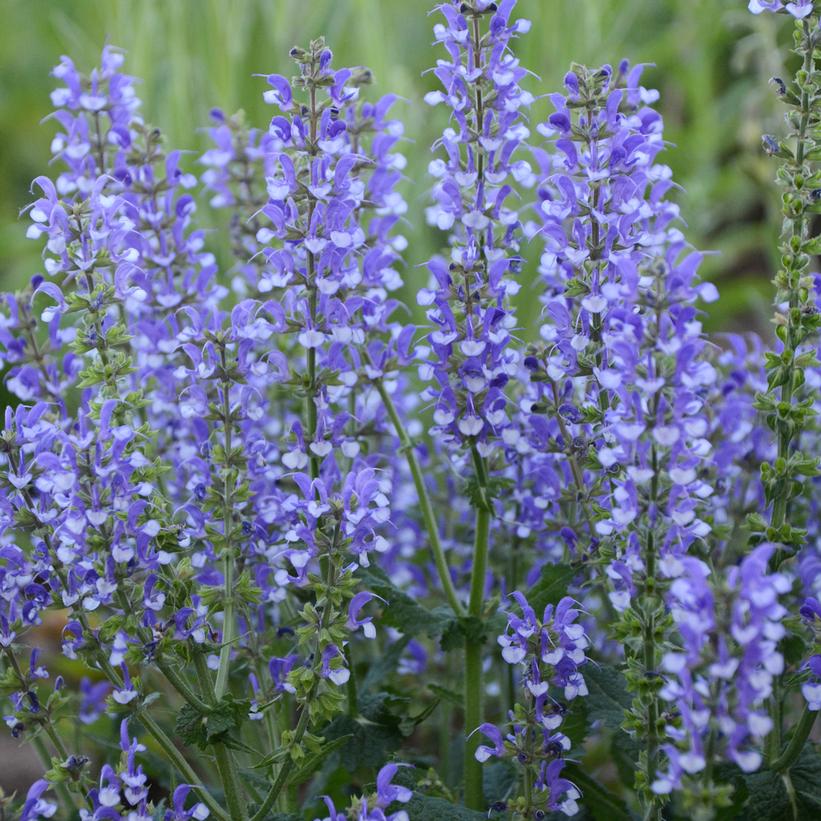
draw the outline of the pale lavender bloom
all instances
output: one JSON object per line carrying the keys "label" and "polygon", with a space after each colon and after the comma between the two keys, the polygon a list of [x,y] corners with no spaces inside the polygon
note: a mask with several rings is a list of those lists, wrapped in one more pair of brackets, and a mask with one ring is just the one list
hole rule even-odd
{"label": "pale lavender bloom", "polygon": [[660,695],[680,718],[671,722],[667,730],[670,741],[664,747],[669,765],[654,782],[652,790],[663,795],[689,786],[688,776],[698,777],[708,766],[707,739],[712,735],[715,760],[730,758],[745,772],[756,771],[762,763],[761,747],[773,724],[767,712],[767,700],[773,692],[773,682],[784,670],[784,659],[777,646],[785,631],[782,621],[787,612],[780,600],[791,589],[791,578],[781,573],[769,573],[768,562],[776,547],[766,543],[754,549],[738,566],[729,567],[716,578],[705,563],[692,557],[682,558],[683,572],[671,585],[667,603],[682,641],[682,651],[669,650],[661,660],[666,676]]}
{"label": "pale lavender bloom", "polygon": [[404,809],[390,813],[386,812],[388,806],[396,802],[405,804],[411,800],[413,793],[411,789],[393,783],[393,779],[401,766],[407,766],[393,763],[382,766],[377,775],[376,794],[354,798],[347,812],[338,811],[330,797],[325,796],[324,801],[329,814],[324,818],[317,817],[314,821],[408,821],[408,814]]}
{"label": "pale lavender bloom", "polygon": [[784,10],[797,19],[803,19],[810,15],[814,11],[813,0],[795,0],[795,2],[785,2],[785,0],[749,0],[748,8],[754,14],[760,14],[763,12],[778,12]]}

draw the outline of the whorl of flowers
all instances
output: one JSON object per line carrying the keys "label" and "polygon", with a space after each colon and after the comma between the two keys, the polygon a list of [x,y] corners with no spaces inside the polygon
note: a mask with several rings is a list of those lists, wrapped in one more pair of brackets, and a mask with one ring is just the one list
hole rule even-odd
{"label": "whorl of flowers", "polygon": [[800,20],[809,16],[814,10],[813,0],[749,0],[748,8],[754,14],[760,14],[763,12],[785,12]]}
{"label": "whorl of flowers", "polygon": [[[21,385],[21,399],[58,397],[75,376],[88,386],[93,368],[80,373],[83,356],[96,352],[103,381],[128,374],[124,346],[132,350],[135,389],[149,380],[157,383],[151,405],[165,423],[175,392],[171,355],[179,328],[175,312],[184,305],[212,306],[218,293],[212,282],[215,268],[213,255],[203,250],[203,232],[190,230],[195,200],[185,191],[196,185],[196,178],[179,170],[180,152],[163,153],[160,132],[145,125],[138,113],[139,103],[131,78],[118,72],[123,56],[109,47],[103,51],[101,68],[84,77],[67,57],[53,72],[64,85],[51,95],[58,109],[53,116],[62,129],[52,142],[53,157],[66,167],[53,184],[46,176],[34,180],[42,195],[30,206],[30,238],[46,237],[45,269],[50,281],[33,281],[31,294],[21,294],[13,311],[13,323],[27,343],[22,355],[28,361],[13,384]],[[57,304],[47,306],[40,317],[49,327],[48,341],[39,341],[30,321],[33,304],[23,304],[42,293]],[[90,317],[74,328],[61,325],[66,312],[84,310]],[[56,362],[63,346],[72,348],[75,355]],[[44,383],[38,390],[35,384],[37,377]]]}
{"label": "whorl of flowers", "polygon": [[128,719],[123,719],[120,726],[120,762],[115,768],[106,763],[101,767],[98,780],[93,784],[88,774],[89,758],[72,755],[49,772],[52,783],[45,779],[36,780],[30,788],[22,808],[21,821],[36,821],[48,818],[58,818],[58,804],[45,797],[45,793],[53,788],[53,784],[62,785],[71,780],[80,781],[88,790],[86,799],[87,805],[79,808],[80,821],[154,821],[160,817],[165,821],[204,821],[212,815],[203,802],[188,799],[192,794],[192,787],[183,783],[175,789],[170,801],[171,806],[159,816],[155,807],[148,799],[149,785],[147,777],[135,756],[147,749],[128,733]]}
{"label": "whorl of flowers", "polygon": [[807,624],[811,632],[811,654],[803,667],[807,677],[801,687],[801,691],[810,712],[818,712],[821,708],[821,603],[816,597],[812,596],[805,599],[799,611],[801,616]]}
{"label": "whorl of flowers", "polygon": [[[278,584],[304,580],[311,558],[319,554],[315,535],[330,527],[328,538],[336,538],[335,552],[345,548],[367,565],[367,552],[383,544],[376,530],[387,521],[390,473],[380,471],[379,459],[369,454],[367,436],[379,434],[378,408],[367,397],[367,377],[374,361],[386,365],[394,328],[387,320],[396,303],[387,294],[402,283],[392,264],[398,259],[388,232],[402,209],[401,197],[392,190],[399,174],[390,174],[389,146],[379,142],[390,100],[376,106],[357,106],[359,87],[368,75],[331,67],[331,53],[322,41],[314,41],[307,50],[292,50],[300,72],[293,84],[307,96],[305,108],[296,108],[291,82],[279,75],[270,75],[265,100],[279,108],[269,127],[272,175],[267,178],[268,200],[258,216],[266,225],[257,232],[265,262],[260,276],[272,282],[255,290],[271,294],[265,302],[243,301],[233,311],[253,318],[261,333],[252,333],[247,344],[255,359],[268,362],[258,389],[273,381],[283,390],[304,398],[304,411],[291,407],[290,436],[286,428],[280,455],[282,467],[291,474],[297,492],[284,500],[282,509],[293,525],[282,531],[281,555],[295,572],[279,571]],[[361,153],[355,152],[347,122],[358,116],[374,132],[380,163],[372,163],[362,144],[369,138],[359,134]],[[267,341],[289,333],[289,357]]]}
{"label": "whorl of flowers", "polygon": [[714,490],[709,505],[714,524],[725,530],[722,534],[726,542],[732,542],[737,534],[732,531],[748,514],[762,510],[765,505],[764,491],[759,477],[761,464],[774,458],[774,438],[755,406],[755,398],[767,385],[763,362],[764,344],[758,336],[729,334],[719,338],[710,360],[718,374],[705,403],[710,423],[709,437],[712,447],[710,458],[710,482]]}
{"label": "whorl of flowers", "polygon": [[716,762],[729,758],[745,772],[757,771],[763,760],[761,744],[774,725],[766,709],[775,678],[785,670],[785,663],[777,644],[786,633],[782,621],[787,612],[780,599],[791,590],[792,580],[783,573],[770,573],[767,565],[776,548],[771,544],[762,544],[716,579],[705,562],[689,556],[682,560],[684,571],[671,585],[667,601],[681,641],[681,648],[667,651],[661,660],[666,679],[659,695],[669,704],[666,751],[667,765],[651,786],[655,792],[665,794],[684,788],[691,800],[719,806],[728,798],[727,789],[704,783],[701,774]]}
{"label": "whorl of flowers", "polygon": [[[513,38],[531,28],[527,20],[510,21],[516,0],[458,2],[454,0],[438,6],[445,19],[434,27],[435,39],[445,47],[447,56],[439,60],[434,72],[444,89],[425,96],[430,105],[446,104],[452,118],[437,145],[444,155],[430,162],[429,171],[437,181],[433,190],[434,204],[427,211],[429,223],[450,234],[450,258],[437,257],[427,263],[432,275],[431,285],[418,293],[418,303],[429,308],[426,315],[433,328],[416,354],[421,358],[420,376],[431,383],[425,392],[435,405],[433,433],[455,443],[476,443],[481,454],[488,455],[492,442],[509,423],[505,386],[517,372],[518,353],[511,343],[516,322],[509,300],[519,287],[512,277],[520,268],[520,220],[516,207],[510,203],[516,182],[527,182],[533,177],[529,163],[515,155],[529,134],[524,115],[533,97],[518,85],[526,73],[509,49]],[[482,21],[490,17],[486,33]]]}
{"label": "whorl of flowers", "polygon": [[480,762],[492,757],[512,759],[518,766],[522,791],[506,802],[506,808],[515,813],[515,818],[532,818],[534,812],[559,811],[569,816],[578,813],[579,790],[569,781],[560,776],[566,753],[571,749],[571,741],[560,729],[568,708],[567,703],[588,693],[581,667],[588,661],[584,650],[590,645],[583,626],[579,621],[580,611],[574,599],[565,596],[555,606],[548,603],[540,619],[521,592],[514,592],[512,596],[521,611],[521,616],[509,610],[506,632],[497,638],[505,662],[514,666],[521,676],[523,703],[517,703],[510,712],[507,724],[501,729],[487,722],[478,729],[492,744],[481,744],[474,753]]}
{"label": "whorl of flowers", "polygon": [[413,794],[411,789],[391,782],[402,765],[391,763],[382,767],[377,774],[376,789],[373,794],[354,798],[346,811],[338,811],[330,798],[324,797],[328,815],[323,818],[316,817],[315,821],[409,821],[408,812],[402,809],[387,813],[388,807],[395,803],[405,804],[411,800]]}

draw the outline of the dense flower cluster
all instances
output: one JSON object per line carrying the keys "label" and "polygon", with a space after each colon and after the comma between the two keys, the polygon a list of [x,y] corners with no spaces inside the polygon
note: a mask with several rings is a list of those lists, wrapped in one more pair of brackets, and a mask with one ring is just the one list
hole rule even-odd
{"label": "dense flower cluster", "polygon": [[560,731],[568,703],[589,693],[580,667],[588,660],[585,653],[589,643],[582,624],[577,621],[580,615],[577,602],[566,596],[555,605],[547,604],[540,619],[523,594],[517,592],[511,595],[521,609],[521,615],[509,611],[506,632],[498,638],[504,661],[521,671],[521,682],[525,703],[517,703],[509,715],[508,726],[504,732],[493,724],[485,723],[479,728],[492,745],[480,745],[475,752],[477,760],[486,761],[492,757],[513,759],[525,770],[524,778],[537,791],[526,806],[511,804],[510,809],[529,819],[534,811],[559,811],[568,816],[577,814],[580,793],[573,783],[561,777],[565,754],[571,749],[571,740]]}
{"label": "dense flower cluster", "polygon": [[553,96],[556,111],[540,131],[554,138],[557,154],[547,158],[549,172],[540,191],[545,246],[540,269],[547,287],[545,311],[550,321],[541,328],[546,345],[541,361],[534,356],[528,363],[540,388],[539,400],[552,401],[554,388],[562,400],[557,413],[568,433],[563,447],[595,460],[598,469],[609,474],[606,489],[592,499],[606,511],[595,523],[596,538],[620,545],[609,573],[616,587],[610,598],[617,610],[628,606],[633,574],[644,562],[637,527],[648,514],[657,540],[655,551],[674,574],[676,557],[710,530],[698,514],[703,499],[712,492],[697,475],[709,452],[703,395],[716,379],[716,371],[702,355],[704,344],[694,303],[699,296],[713,298],[714,286],[698,285],[694,275],[701,255],[689,253],[676,221],[679,207],[664,198],[672,183],[669,170],[655,161],[663,143],[660,117],[646,105],[657,96],[640,85],[641,66],[630,71],[625,63],[616,72],[606,66],[597,72],[569,74],[566,79],[567,97]]}
{"label": "dense flower cluster", "polygon": [[729,568],[724,579],[713,579],[706,563],[694,558],[684,558],[684,573],[671,584],[668,601],[683,647],[665,654],[661,663],[667,677],[660,696],[669,703],[673,720],[666,730],[671,741],[666,745],[668,767],[653,784],[653,789],[662,794],[681,787],[684,780],[702,773],[710,763],[730,758],[745,772],[757,770],[762,762],[761,745],[774,725],[766,710],[767,699],[772,695],[774,678],[783,672],[785,664],[777,645],[786,632],[781,622],[786,612],[780,600],[791,588],[791,580],[783,573],[769,573],[767,567],[776,546],[767,543],[756,548],[737,566]]}
{"label": "dense flower cluster", "polygon": [[[655,91],[642,85],[643,66],[571,67],[534,144],[528,117],[535,81],[514,53],[530,22],[515,18],[515,0],[448,0],[436,4],[437,82],[425,101],[447,120],[428,169],[434,181],[426,220],[447,238],[416,298],[427,319],[423,332],[400,320],[404,266],[418,262],[402,233],[405,129],[393,94],[369,100],[367,68],[337,68],[324,38],[291,50],[294,75],[264,74],[271,121],[263,129],[214,108],[201,181],[145,120],[122,54],[109,46],[87,76],[65,57],[55,69],[53,175],[35,179],[27,235],[44,246],[42,268],[20,292],[2,296],[0,352],[9,394],[0,441],[0,696],[9,733],[34,745],[44,768],[25,795],[0,797],[0,816],[111,821],[257,821],[296,813],[322,821],[410,821],[455,802],[524,819],[580,812],[586,796],[653,821],[685,812],[707,820],[720,809],[759,812],[748,773],[785,782],[800,756],[813,756],[811,729],[821,706],[821,568],[818,514],[819,318],[811,216],[818,211],[821,80],[816,69],[818,20],[812,2],[753,1],[749,9],[792,15],[803,67],[779,95],[790,108],[787,138],[766,137],[765,149],[781,161],[784,221],[776,286],[776,351],[754,335],[704,335],[701,311],[718,297],[682,233]],[[195,204],[201,183],[212,208],[228,210],[234,263],[222,279]],[[543,316],[538,332],[518,327],[512,301],[533,249]],[[600,754],[632,772],[617,796],[597,780]],[[407,741],[415,761],[437,764],[425,774],[397,763]],[[502,617],[501,664],[487,651]],[[462,785],[444,764],[461,758]]]}
{"label": "dense flower cluster", "polygon": [[[526,73],[508,47],[514,37],[530,30],[529,20],[510,21],[514,3],[460,3],[454,0],[439,7],[445,19],[434,27],[435,38],[446,48],[447,58],[438,61],[435,73],[444,90],[428,93],[426,103],[447,105],[453,117],[437,146],[445,155],[430,162],[429,172],[436,180],[433,191],[434,203],[427,211],[428,223],[450,234],[450,258],[437,257],[429,261],[432,283],[417,294],[418,303],[428,308],[427,317],[433,328],[416,354],[423,361],[419,376],[431,383],[426,391],[435,406],[433,434],[449,442],[476,444],[481,455],[487,455],[493,441],[508,426],[508,404],[504,388],[517,371],[518,351],[511,343],[516,322],[510,301],[519,286],[511,276],[520,270],[521,223],[516,208],[510,204],[516,183],[526,183],[533,179],[530,164],[516,153],[529,136],[525,113],[533,97],[518,85]],[[491,14],[487,32],[483,34],[482,17]]]}

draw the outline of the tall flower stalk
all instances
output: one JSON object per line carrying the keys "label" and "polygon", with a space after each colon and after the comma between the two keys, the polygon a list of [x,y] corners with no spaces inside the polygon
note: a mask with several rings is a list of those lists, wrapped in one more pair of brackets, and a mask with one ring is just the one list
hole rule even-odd
{"label": "tall flower stalk", "polygon": [[515,319],[509,299],[518,288],[512,277],[520,268],[519,245],[520,223],[517,211],[507,203],[518,167],[514,154],[529,132],[522,117],[532,97],[518,86],[525,72],[509,49],[513,37],[529,30],[529,21],[510,21],[516,0],[496,4],[485,0],[453,1],[438,7],[445,19],[434,28],[435,38],[448,52],[434,71],[444,90],[430,93],[425,100],[432,105],[446,104],[453,118],[438,144],[445,153],[428,166],[435,178],[434,203],[428,210],[429,223],[450,232],[450,259],[435,258],[428,264],[433,277],[432,287],[421,290],[417,300],[429,309],[426,316],[433,326],[418,357],[425,359],[422,375],[432,382],[426,393],[435,406],[432,432],[463,458],[467,453],[473,472],[471,498],[476,510],[470,587],[467,614],[474,624],[465,644],[465,802],[471,809],[483,809],[482,774],[474,755],[477,741],[471,733],[483,722],[483,637],[480,625],[484,615],[491,528],[493,459],[502,432],[509,424],[505,386],[517,370],[518,354],[511,344]]}
{"label": "tall flower stalk", "polygon": [[[806,495],[813,479],[819,475],[818,455],[802,451],[801,434],[814,424],[817,398],[814,382],[807,380],[807,372],[820,366],[817,354],[818,329],[821,325],[811,260],[821,249],[818,237],[813,236],[812,215],[819,212],[818,193],[821,188],[821,173],[818,166],[821,147],[817,134],[821,119],[821,75],[818,68],[819,19],[812,3],[750,3],[753,13],[765,11],[783,12],[794,18],[794,50],[802,62],[790,85],[777,77],[774,82],[779,98],[787,107],[788,133],[782,138],[766,134],[761,141],[765,152],[781,161],[777,179],[783,190],[781,199],[783,223],[779,253],[781,266],[774,278],[776,310],[774,321],[779,347],[766,355],[768,390],[758,395],[756,407],[764,413],[777,441],[776,459],[762,466],[762,481],[769,508],[767,514],[750,517],[755,537],[777,543],[779,547],[771,559],[774,569],[798,554],[805,543],[807,531],[794,518],[800,498]],[[782,690],[778,684],[770,704],[773,723],[769,760],[785,764],[781,757],[783,730]],[[817,712],[806,708],[804,723],[810,727]]]}
{"label": "tall flower stalk", "polygon": [[541,161],[548,174],[539,190],[545,248],[540,265],[546,286],[546,322],[541,332],[546,343],[534,347],[526,362],[536,391],[535,410],[557,409],[555,438],[563,444],[568,478],[576,483],[576,500],[584,517],[571,523],[568,538],[574,549],[600,568],[599,584],[607,580],[610,604],[621,616],[614,633],[623,642],[628,684],[635,698],[626,726],[644,746],[636,781],[648,818],[660,818],[660,798],[649,789],[659,764],[663,729],[657,671],[670,634],[663,593],[669,579],[681,573],[680,557],[711,532],[703,517],[704,500],[713,492],[699,475],[709,453],[704,402],[717,373],[704,356],[704,343],[694,304],[699,295],[712,299],[714,287],[698,285],[695,274],[701,255],[689,252],[676,222],[679,208],[664,197],[672,185],[669,170],[655,160],[663,145],[661,118],[649,105],[658,95],[640,85],[641,67],[630,69],[626,62],[616,69],[575,67],[565,78],[566,94],[551,97],[556,111],[539,130],[556,140],[552,152]]}

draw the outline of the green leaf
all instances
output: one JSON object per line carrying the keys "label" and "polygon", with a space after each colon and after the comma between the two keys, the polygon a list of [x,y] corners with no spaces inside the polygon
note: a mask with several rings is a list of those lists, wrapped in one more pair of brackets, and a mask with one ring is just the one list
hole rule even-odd
{"label": "green leaf", "polygon": [[336,752],[347,770],[352,773],[362,768],[375,770],[382,766],[401,745],[403,737],[398,727],[374,723],[355,719],[347,715],[343,715],[336,718],[321,731],[321,735],[329,742],[344,736],[347,740]]}
{"label": "green leaf", "polygon": [[175,724],[175,733],[186,746],[196,746],[202,749],[207,745],[205,726],[206,716],[189,704],[184,704],[179,712]]}
{"label": "green leaf", "polygon": [[454,617],[452,610],[446,607],[439,607],[431,610],[421,605],[414,599],[394,585],[384,571],[375,567],[359,568],[357,573],[369,591],[381,597],[387,602],[380,620],[382,624],[396,628],[406,635],[410,636],[425,634],[432,638],[437,638],[443,633]]}
{"label": "green leaf", "polygon": [[539,579],[530,589],[526,595],[529,603],[539,616],[548,604],[557,604],[560,599],[567,594],[567,590],[575,575],[575,571],[567,565],[545,565],[541,570]]}
{"label": "green leaf", "polygon": [[612,732],[611,747],[611,756],[624,783],[632,784],[639,752],[636,742],[621,726],[624,720],[626,711],[630,709],[632,702],[624,676],[617,670],[611,666],[589,663],[581,668],[590,694],[582,700],[586,709],[589,729],[593,724],[599,724]]}
{"label": "green leaf", "polygon": [[400,730],[406,737],[411,735],[417,726],[422,723],[435,711],[439,704],[439,699],[436,699],[419,713],[413,716],[407,715],[399,723]]}
{"label": "green leaf", "polygon": [[413,799],[403,806],[408,814],[410,821],[486,821],[487,817],[486,813],[477,812],[464,807],[455,805],[443,799],[425,796],[415,793]]}
{"label": "green leaf", "polygon": [[250,701],[242,699],[237,699],[230,693],[221,699],[207,718],[206,732],[209,742],[238,728],[247,717],[250,706]]}
{"label": "green leaf", "polygon": [[483,789],[485,799],[488,805],[503,800],[511,795],[511,790],[515,785],[518,779],[518,770],[509,760],[501,760],[484,766],[483,771]]}
{"label": "green leaf", "polygon": [[460,708],[460,710],[463,706],[463,695],[457,692],[436,684],[428,684],[428,689],[442,700],[446,701],[451,704]]}
{"label": "green leaf", "polygon": [[310,779],[319,768],[321,764],[330,754],[343,747],[354,736],[350,734],[337,737],[331,741],[325,741],[322,746],[321,750],[312,756],[296,771],[289,777],[286,783],[288,785],[299,785]]}
{"label": "green leaf", "polygon": [[355,718],[345,715],[335,718],[319,733],[329,742],[346,735],[347,739],[338,751],[342,763],[349,772],[354,772],[361,768],[380,768],[401,745],[404,738],[402,723],[407,718],[399,711],[406,712],[409,700],[389,693],[365,694],[359,701],[361,715]]}
{"label": "green leaf", "polygon": [[569,709],[562,722],[561,732],[569,738],[574,749],[580,747],[588,735],[589,723],[589,718],[587,708],[585,702],[586,698],[576,698],[569,705]]}
{"label": "green leaf", "polygon": [[[821,755],[806,749],[798,761],[788,772],[786,776],[767,770],[746,776],[746,782],[749,793],[749,798],[744,808],[745,816],[751,819],[766,819],[770,821],[804,821],[821,818]],[[791,782],[791,788],[794,792],[795,805],[790,798],[790,785],[786,779],[788,777]]]}
{"label": "green leaf", "polygon": [[232,694],[228,694],[207,713],[202,713],[190,704],[183,705],[177,717],[175,732],[187,746],[196,746],[202,749],[215,742],[227,740],[228,734],[239,728],[247,715],[250,705],[249,701],[236,699]]}
{"label": "green leaf", "polygon": [[401,657],[411,640],[411,636],[406,635],[399,638],[381,651],[376,661],[371,664],[362,682],[362,690],[371,690],[380,686],[397,668]]}
{"label": "green leaf", "polygon": [[465,616],[452,619],[443,632],[440,641],[440,647],[445,652],[463,648],[466,642],[484,643],[487,631],[487,624],[481,619],[475,616]]}
{"label": "green leaf", "polygon": [[561,775],[567,778],[578,786],[583,795],[583,805],[594,819],[607,819],[607,821],[631,821],[631,817],[626,804],[621,798],[588,774],[580,765],[568,762]]}
{"label": "green leaf", "polygon": [[729,800],[729,806],[717,808],[715,817],[715,821],[735,821],[740,817],[741,811],[749,795],[744,773],[736,764],[729,762],[722,762],[715,767],[714,777],[716,784],[732,786],[732,790]]}
{"label": "green leaf", "polygon": [[626,710],[630,708],[632,702],[624,676],[617,670],[610,666],[592,663],[588,663],[581,669],[590,695],[584,700],[590,722],[600,721],[604,726],[614,729],[620,727]]}

